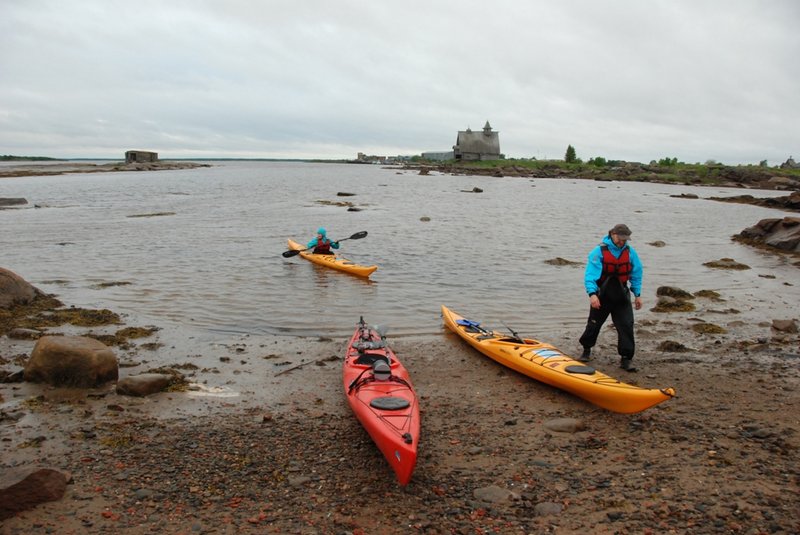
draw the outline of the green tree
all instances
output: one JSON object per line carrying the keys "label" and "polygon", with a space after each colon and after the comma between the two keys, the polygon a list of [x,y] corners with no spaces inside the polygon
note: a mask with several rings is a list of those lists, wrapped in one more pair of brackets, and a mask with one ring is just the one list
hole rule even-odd
{"label": "green tree", "polygon": [[577,160],[576,152],[573,146],[572,145],[568,145],[565,155],[565,162],[568,163],[575,163]]}

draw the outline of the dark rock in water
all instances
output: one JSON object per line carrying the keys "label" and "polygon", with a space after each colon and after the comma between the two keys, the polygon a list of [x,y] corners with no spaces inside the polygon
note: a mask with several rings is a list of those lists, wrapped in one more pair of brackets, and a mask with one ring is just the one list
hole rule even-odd
{"label": "dark rock in water", "polygon": [[29,467],[22,469],[14,469],[6,471],[0,477],[0,520],[11,518],[17,512],[30,509],[41,503],[58,500],[62,498],[65,492],[67,484],[71,478],[69,475],[54,469],[38,467]]}
{"label": "dark rock in water", "polygon": [[658,288],[657,287],[656,296],[668,296],[677,299],[692,299],[695,297],[688,292],[679,288],[667,286],[662,286]]}
{"label": "dark rock in water", "polygon": [[704,334],[726,334],[727,330],[717,325],[709,323],[700,323],[692,326],[692,330],[699,333]]}
{"label": "dark rock in water", "polygon": [[699,199],[698,195],[694,194],[693,194],[681,193],[683,194],[674,195],[670,195],[670,197],[677,198],[695,199]]}
{"label": "dark rock in water", "polygon": [[794,252],[800,252],[800,218],[796,217],[784,217],[783,219],[773,218],[760,220],[755,226],[745,229],[733,238],[747,243],[759,245],[763,245],[783,251]]}
{"label": "dark rock in water", "polygon": [[13,272],[4,268],[0,268],[0,309],[4,308],[8,308],[16,304],[29,304],[36,296],[41,294],[41,292],[22,278]]}
{"label": "dark rock in water", "polygon": [[655,307],[650,310],[653,312],[683,312],[694,311],[696,308],[693,303],[682,299],[677,299],[664,295],[663,296],[659,296],[658,301]]}
{"label": "dark rock in water", "polygon": [[650,245],[654,247],[662,247],[666,246],[666,243],[665,242],[660,240],[656,240],[656,241],[648,243],[648,245]]}
{"label": "dark rock in water", "polygon": [[24,198],[4,198],[0,197],[0,207],[25,205],[29,202]]}
{"label": "dark rock in water", "polygon": [[582,263],[568,260],[560,257],[556,257],[556,258],[543,261],[547,264],[560,266],[569,265],[582,265]]}
{"label": "dark rock in water", "polygon": [[724,301],[718,292],[711,290],[699,290],[693,294],[697,297],[710,299],[716,301]]}
{"label": "dark rock in water", "polygon": [[345,192],[337,192],[337,196],[353,196],[357,195],[355,193]]}
{"label": "dark rock in water", "polygon": [[355,207],[352,206],[347,209],[348,212],[359,212],[363,209]]}
{"label": "dark rock in water", "polygon": [[[788,196],[764,198],[756,198],[751,195],[743,195],[731,197],[711,197],[708,199],[718,201],[743,204],[748,204],[772,208],[789,211],[800,211],[800,191],[795,191]],[[779,190],[777,183],[772,185]]]}
{"label": "dark rock in water", "polygon": [[750,266],[737,262],[733,259],[729,258],[723,258],[716,261],[711,261],[703,263],[703,265],[708,267],[720,269],[737,270],[746,270],[751,269]]}

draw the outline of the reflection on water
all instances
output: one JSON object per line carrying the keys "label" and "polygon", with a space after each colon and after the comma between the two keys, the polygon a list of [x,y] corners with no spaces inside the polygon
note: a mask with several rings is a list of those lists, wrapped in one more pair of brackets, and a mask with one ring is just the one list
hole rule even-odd
{"label": "reflection on water", "polygon": [[[102,173],[4,179],[0,183],[0,197],[23,197],[42,207],[0,211],[1,264],[71,305],[110,308],[143,322],[189,326],[208,333],[275,333],[347,336],[360,316],[391,327],[392,335],[441,332],[440,304],[494,327],[503,321],[524,335],[547,337],[547,332],[574,330],[577,336],[585,320],[587,301],[582,288],[583,266],[551,266],[544,261],[558,257],[583,263],[589,251],[616,222],[626,222],[633,230],[633,242],[645,264],[645,309],[654,305],[656,287],[667,284],[689,290],[712,289],[737,302],[743,318],[764,295],[779,299],[791,311],[799,297],[797,270],[780,257],[764,254],[729,240],[734,234],[764,218],[790,215],[765,208],[708,201],[707,196],[736,196],[740,191],[653,184],[461,176],[426,176],[377,166],[262,162],[223,162],[212,168],[175,171]],[[369,280],[317,266],[298,257],[283,259],[287,237],[305,242],[323,225],[334,240],[367,229],[367,239],[342,242],[341,254],[354,262],[380,266]],[[707,269],[702,263],[728,256],[751,266],[752,270],[732,272]],[[317,201],[336,201],[338,191],[357,194],[347,198],[362,210],[353,212]],[[674,198],[681,193],[696,193],[701,199]],[[777,192],[754,192],[760,197],[781,194]],[[464,193],[478,186],[484,193]],[[648,245],[662,239],[664,247]]]}

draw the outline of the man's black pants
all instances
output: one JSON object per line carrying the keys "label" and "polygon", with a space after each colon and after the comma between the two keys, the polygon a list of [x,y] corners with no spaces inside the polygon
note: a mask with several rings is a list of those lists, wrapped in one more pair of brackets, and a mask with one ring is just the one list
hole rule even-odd
{"label": "man's black pants", "polygon": [[583,347],[590,348],[595,345],[601,329],[610,314],[618,334],[618,354],[625,359],[632,359],[635,351],[634,334],[634,318],[632,305],[629,298],[608,307],[602,300],[600,309],[591,308],[586,328],[579,341]]}

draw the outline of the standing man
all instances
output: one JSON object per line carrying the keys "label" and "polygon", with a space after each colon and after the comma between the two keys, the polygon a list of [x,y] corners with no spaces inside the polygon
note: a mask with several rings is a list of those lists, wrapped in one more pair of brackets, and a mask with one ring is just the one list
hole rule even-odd
{"label": "standing man", "polygon": [[630,372],[636,372],[636,367],[631,363],[635,350],[633,309],[631,305],[630,292],[634,295],[633,307],[638,310],[642,307],[641,290],[643,269],[638,254],[628,243],[632,232],[626,224],[616,224],[600,244],[589,253],[584,279],[584,285],[590,301],[590,311],[586,328],[579,340],[584,349],[580,360],[587,361],[591,359],[591,349],[596,343],[602,325],[610,314],[618,334],[618,352],[621,358],[621,368]]}

